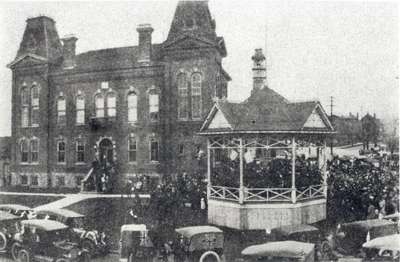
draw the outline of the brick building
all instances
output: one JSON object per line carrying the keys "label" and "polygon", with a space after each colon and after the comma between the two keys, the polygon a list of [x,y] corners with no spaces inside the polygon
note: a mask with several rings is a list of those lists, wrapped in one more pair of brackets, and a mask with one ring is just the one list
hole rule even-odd
{"label": "brick building", "polygon": [[118,170],[115,179],[120,186],[128,178],[144,175],[158,179],[164,175],[192,171],[196,154],[204,148],[204,141],[195,135],[215,100],[227,97],[227,82],[231,79],[221,66],[221,61],[227,54],[223,38],[216,35],[215,22],[212,18],[206,1],[180,1],[177,6],[167,39],[158,45],[151,42],[153,29],[148,23],[137,26],[138,46],[119,47],[76,54],[77,37],[71,36],[60,39],[53,19],[45,16],[29,18],[16,58],[8,66],[12,71],[12,147],[11,162],[12,184],[33,187],[77,187],[88,172],[95,157],[115,163]]}

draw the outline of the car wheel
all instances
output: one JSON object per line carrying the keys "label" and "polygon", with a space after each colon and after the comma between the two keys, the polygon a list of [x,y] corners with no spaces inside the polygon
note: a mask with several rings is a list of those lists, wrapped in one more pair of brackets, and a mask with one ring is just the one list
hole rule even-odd
{"label": "car wheel", "polygon": [[19,259],[16,261],[23,262],[30,262],[30,255],[28,251],[24,249],[20,249],[22,250],[19,250],[17,259]]}
{"label": "car wheel", "polygon": [[79,261],[82,262],[90,262],[90,260],[91,258],[89,253],[84,251],[83,251],[80,257]]}
{"label": "car wheel", "polygon": [[7,239],[6,235],[2,232],[0,232],[0,251],[4,251],[6,249],[7,245]]}
{"label": "car wheel", "polygon": [[212,251],[208,251],[204,253],[200,256],[199,262],[221,262],[221,258],[220,257],[216,252]]}
{"label": "car wheel", "polygon": [[332,252],[331,247],[328,242],[322,242],[321,245],[320,249],[321,255],[321,260],[323,260],[323,261],[331,259],[331,256]]}
{"label": "car wheel", "polygon": [[18,253],[21,248],[21,244],[18,242],[14,242],[11,246],[10,252],[11,254],[12,259],[15,261],[17,261],[18,257]]}
{"label": "car wheel", "polygon": [[90,240],[86,239],[84,240],[83,240],[81,245],[83,249],[87,250],[87,251],[90,255],[91,256],[95,255],[94,254],[95,248],[95,244]]}

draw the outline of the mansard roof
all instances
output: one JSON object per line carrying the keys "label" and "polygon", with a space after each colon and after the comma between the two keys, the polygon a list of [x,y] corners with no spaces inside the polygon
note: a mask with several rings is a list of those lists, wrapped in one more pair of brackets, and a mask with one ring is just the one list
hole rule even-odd
{"label": "mansard roof", "polygon": [[211,16],[208,6],[208,1],[200,0],[202,1],[179,1],[177,6],[167,39],[167,42],[171,41],[176,38],[182,35],[194,35],[199,37],[203,37],[210,40],[215,41],[218,39],[215,33],[215,23]]}
{"label": "mansard roof", "polygon": [[[223,100],[217,102],[211,110],[200,131],[200,134],[208,134],[240,132],[259,132],[282,133],[286,132],[290,133],[294,132],[317,133],[332,133],[334,130],[326,114],[321,105],[318,101],[312,101],[292,103],[276,92],[268,87],[265,87],[259,90],[254,90],[249,98],[240,103],[234,103]],[[226,125],[222,128],[218,128],[215,124],[212,129],[208,128],[218,110],[220,111],[230,126]],[[314,115],[319,124],[314,126],[306,124]]]}
{"label": "mansard roof", "polygon": [[211,16],[208,4],[208,0],[199,0],[197,1],[179,1],[177,6],[167,39],[164,43],[164,48],[169,48],[176,43],[181,41],[186,38],[196,40],[217,48],[221,55],[221,56],[225,57],[227,54],[226,48],[223,37],[216,36],[215,26],[216,28],[215,21]]}
{"label": "mansard roof", "polygon": [[62,49],[60,40],[56,29],[54,20],[52,18],[45,16],[36,17],[27,19],[27,25],[25,29],[21,43],[17,53],[16,60],[28,54],[34,55],[45,58],[49,60],[53,60],[59,58],[62,54]]}

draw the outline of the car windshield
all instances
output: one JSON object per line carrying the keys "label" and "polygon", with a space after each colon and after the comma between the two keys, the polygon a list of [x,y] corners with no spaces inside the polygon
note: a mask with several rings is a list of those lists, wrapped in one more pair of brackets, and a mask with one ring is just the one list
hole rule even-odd
{"label": "car windshield", "polygon": [[68,237],[67,236],[69,235],[67,231],[68,230],[63,229],[63,230],[50,231],[45,233],[44,235],[44,239],[42,239],[48,243],[55,242],[65,241]]}
{"label": "car windshield", "polygon": [[76,218],[69,218],[66,223],[66,225],[72,228],[84,228],[84,217],[78,217]]}

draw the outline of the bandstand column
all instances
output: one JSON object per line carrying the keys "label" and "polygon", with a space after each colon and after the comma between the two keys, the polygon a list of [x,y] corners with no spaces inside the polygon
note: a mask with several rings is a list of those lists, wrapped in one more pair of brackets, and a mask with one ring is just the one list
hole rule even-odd
{"label": "bandstand column", "polygon": [[292,190],[291,195],[292,203],[296,203],[296,189],[295,176],[295,172],[296,154],[296,149],[295,138],[293,135],[292,140],[292,179],[291,188]]}
{"label": "bandstand column", "polygon": [[239,147],[239,153],[240,159],[239,163],[240,167],[239,166],[240,170],[239,176],[240,174],[239,181],[239,203],[242,204],[243,204],[244,200],[244,194],[243,177],[243,169],[244,171],[243,164],[244,166],[243,159],[244,155],[243,140],[241,137],[239,141],[240,142]]}
{"label": "bandstand column", "polygon": [[207,138],[207,202],[210,198],[211,188],[211,155],[210,140],[211,139]]}
{"label": "bandstand column", "polygon": [[323,163],[322,167],[323,179],[323,192],[325,197],[327,197],[327,188],[328,190],[327,183],[327,165],[326,150],[327,146],[326,145],[326,139],[324,139],[323,153]]}

